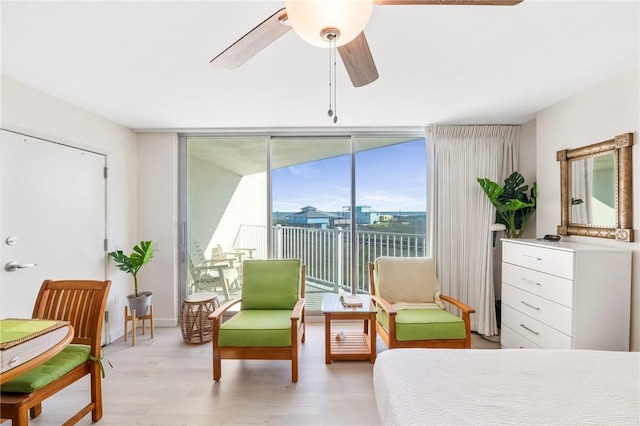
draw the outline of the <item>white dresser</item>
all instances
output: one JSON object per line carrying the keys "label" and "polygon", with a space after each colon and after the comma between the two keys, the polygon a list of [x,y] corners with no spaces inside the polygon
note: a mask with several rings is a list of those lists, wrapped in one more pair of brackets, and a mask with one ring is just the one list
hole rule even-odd
{"label": "white dresser", "polygon": [[631,250],[616,249],[594,245],[561,241],[557,242],[538,241],[534,239],[503,239],[501,323],[501,343],[503,348],[590,349],[629,351],[630,318]]}

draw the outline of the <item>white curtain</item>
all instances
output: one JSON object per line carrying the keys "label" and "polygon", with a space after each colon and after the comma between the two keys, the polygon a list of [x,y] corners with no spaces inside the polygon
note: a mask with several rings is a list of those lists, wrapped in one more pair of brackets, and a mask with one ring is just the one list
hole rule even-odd
{"label": "white curtain", "polygon": [[495,209],[477,182],[477,178],[487,178],[502,185],[504,180],[517,168],[518,149],[520,126],[433,126],[427,129],[427,143],[432,145],[433,165],[434,256],[437,267],[437,273],[443,293],[462,301],[475,309],[476,313],[471,315],[471,329],[488,336],[498,334],[496,319],[493,274],[493,251],[489,226],[495,222]]}

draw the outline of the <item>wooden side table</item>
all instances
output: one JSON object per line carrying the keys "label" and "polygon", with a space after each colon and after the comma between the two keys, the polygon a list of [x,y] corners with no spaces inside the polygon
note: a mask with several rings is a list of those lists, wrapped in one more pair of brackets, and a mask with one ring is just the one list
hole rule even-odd
{"label": "wooden side table", "polygon": [[[321,309],[325,316],[325,363],[329,364],[334,360],[369,360],[373,365],[376,357],[376,332],[375,328],[376,316],[376,311],[368,295],[359,295],[364,305],[353,308],[344,308],[337,294],[324,294]],[[364,324],[363,332],[349,331],[345,332],[343,340],[336,340],[337,332],[331,332],[331,320],[362,320]]]}
{"label": "wooden side table", "polygon": [[180,322],[182,334],[184,341],[189,344],[201,344],[213,340],[213,332],[212,321],[207,317],[221,306],[217,294],[210,292],[200,292],[189,295],[183,300],[180,315]]}

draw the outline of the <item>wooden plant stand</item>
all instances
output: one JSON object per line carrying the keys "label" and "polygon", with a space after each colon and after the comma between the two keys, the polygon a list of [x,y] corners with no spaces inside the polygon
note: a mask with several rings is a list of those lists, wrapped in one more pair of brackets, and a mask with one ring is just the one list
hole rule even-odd
{"label": "wooden plant stand", "polygon": [[150,338],[154,339],[153,312],[153,307],[152,303],[149,307],[149,310],[147,314],[136,318],[136,313],[133,309],[130,314],[129,311],[128,306],[125,305],[124,310],[124,341],[127,341],[128,327],[128,323],[131,322],[132,324],[132,346],[135,346],[136,333],[137,321],[142,319],[142,335],[146,334],[145,333],[145,320],[150,320]]}

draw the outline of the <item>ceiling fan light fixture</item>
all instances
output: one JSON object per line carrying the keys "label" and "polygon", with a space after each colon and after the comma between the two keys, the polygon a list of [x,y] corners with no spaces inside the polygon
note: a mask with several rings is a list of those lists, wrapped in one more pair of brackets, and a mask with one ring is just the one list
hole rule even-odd
{"label": "ceiling fan light fixture", "polygon": [[373,0],[287,0],[286,7],[288,21],[299,36],[310,44],[321,47],[330,47],[326,35],[328,30],[336,29],[338,36],[335,40],[335,46],[338,47],[348,43],[356,38],[364,29],[370,17],[373,7]]}

